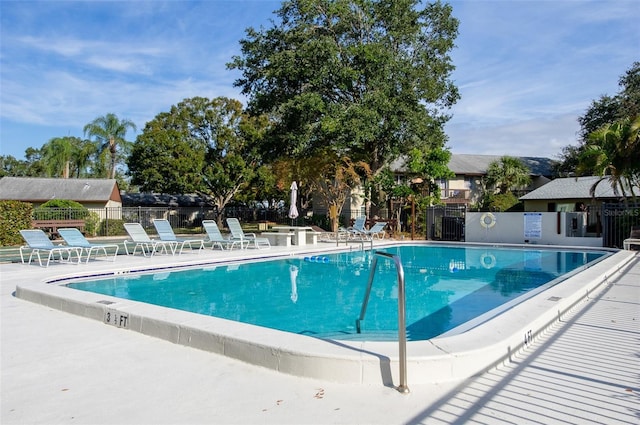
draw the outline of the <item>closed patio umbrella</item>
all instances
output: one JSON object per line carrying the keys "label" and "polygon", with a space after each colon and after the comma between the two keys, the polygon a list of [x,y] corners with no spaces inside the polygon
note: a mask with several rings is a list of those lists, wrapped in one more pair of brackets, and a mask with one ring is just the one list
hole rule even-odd
{"label": "closed patio umbrella", "polygon": [[299,215],[296,205],[297,199],[297,192],[298,188],[296,183],[297,182],[293,181],[290,187],[291,191],[290,196],[290,201],[291,203],[289,211],[288,217],[292,219],[296,219]]}

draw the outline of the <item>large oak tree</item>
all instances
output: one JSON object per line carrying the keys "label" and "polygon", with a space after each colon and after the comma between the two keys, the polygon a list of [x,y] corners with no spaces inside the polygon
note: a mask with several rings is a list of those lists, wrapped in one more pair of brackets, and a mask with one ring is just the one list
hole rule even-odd
{"label": "large oak tree", "polygon": [[223,97],[212,99],[194,97],[183,101],[171,107],[170,111],[158,114],[152,121],[148,122],[134,144],[128,163],[132,184],[139,185],[141,190],[168,193],[197,193],[204,196],[221,211],[236,194],[251,181],[262,162],[255,148],[268,123],[261,117],[248,117],[239,101]]}
{"label": "large oak tree", "polygon": [[458,22],[452,15],[451,6],[438,2],[426,4],[415,0],[286,0],[275,14],[280,19],[271,28],[247,29],[245,39],[241,40],[242,55],[233,58],[228,68],[241,70],[242,76],[235,82],[249,98],[248,111],[257,114],[268,114],[273,124],[260,150],[267,157],[313,157],[330,148],[337,158],[349,157],[354,163],[364,161],[374,174],[392,160],[414,148],[425,151],[444,148],[446,138],[443,127],[449,117],[445,111],[459,99],[458,90],[450,79],[454,67],[449,56],[458,30]]}

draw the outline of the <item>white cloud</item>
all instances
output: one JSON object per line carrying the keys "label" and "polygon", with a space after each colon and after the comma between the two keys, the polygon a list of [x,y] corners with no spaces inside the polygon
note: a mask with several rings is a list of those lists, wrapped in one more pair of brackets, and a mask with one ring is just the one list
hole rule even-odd
{"label": "white cloud", "polygon": [[166,51],[166,46],[162,47],[157,46],[141,45],[129,42],[125,43],[121,42],[110,42],[64,37],[51,39],[51,38],[27,36],[16,38],[16,44],[22,44],[24,48],[31,48],[45,52],[49,52],[61,55],[67,57],[76,57],[88,54],[116,54],[126,56],[135,56],[139,55],[148,56],[164,56]]}
{"label": "white cloud", "polygon": [[474,126],[452,123],[447,124],[447,131],[450,137],[449,146],[454,153],[465,154],[483,154],[521,156],[535,156],[555,158],[560,154],[563,147],[576,144],[579,127],[577,120],[577,115],[571,114],[555,115],[550,118],[539,118],[512,122],[504,124],[492,124],[481,126]]}

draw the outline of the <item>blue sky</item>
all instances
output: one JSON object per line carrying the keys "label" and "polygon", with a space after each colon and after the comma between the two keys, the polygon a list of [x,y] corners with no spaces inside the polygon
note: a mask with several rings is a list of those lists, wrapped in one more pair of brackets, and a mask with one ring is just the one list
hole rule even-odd
{"label": "blue sky", "polygon": [[[239,53],[239,43],[248,27],[268,27],[281,3],[269,0],[201,1],[21,1],[1,0],[0,5],[0,154],[23,159],[26,147],[40,147],[53,137],[73,136],[83,137],[82,128],[96,117],[110,113],[135,121],[139,132],[127,134],[132,142],[150,119],[186,98],[225,96],[245,101],[232,83],[240,74],[226,69],[226,63]],[[448,147],[455,153],[558,157],[563,146],[577,143],[578,117],[602,94],[614,95],[619,91],[618,80],[640,57],[640,10],[637,0],[494,1],[476,0],[452,0],[453,13],[460,21],[460,32],[452,56],[456,69],[453,76],[463,98],[450,111],[453,117],[446,127],[449,138]]]}

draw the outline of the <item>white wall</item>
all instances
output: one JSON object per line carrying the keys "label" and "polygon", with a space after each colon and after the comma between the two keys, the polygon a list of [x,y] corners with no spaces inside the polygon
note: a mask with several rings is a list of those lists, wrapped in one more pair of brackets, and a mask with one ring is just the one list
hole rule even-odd
{"label": "white wall", "polygon": [[602,247],[602,237],[570,237],[566,236],[568,214],[551,212],[537,213],[526,213],[529,214],[541,214],[541,238],[525,238],[525,213],[517,212],[492,213],[495,218],[495,225],[486,227],[481,224],[481,219],[485,213],[467,212],[465,223],[465,242],[499,243],[513,243],[520,244],[525,243],[554,245]]}

